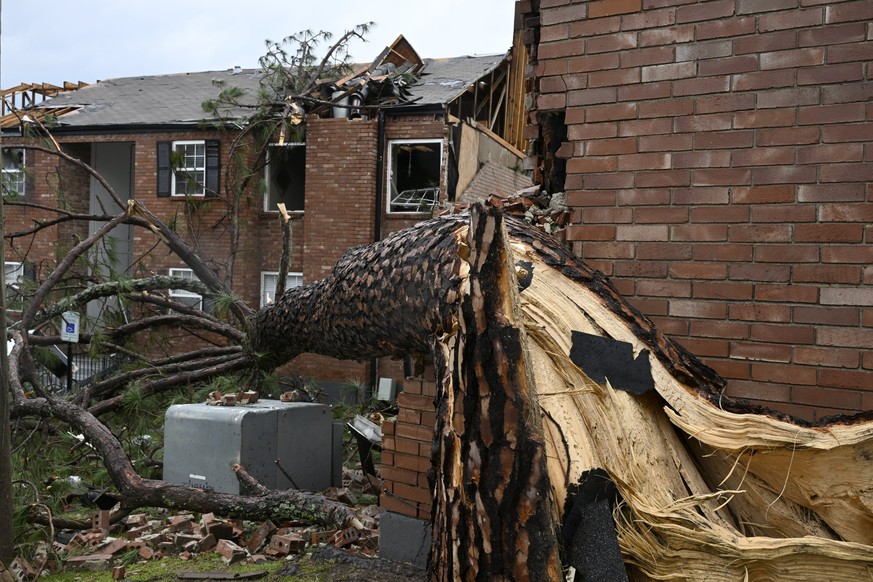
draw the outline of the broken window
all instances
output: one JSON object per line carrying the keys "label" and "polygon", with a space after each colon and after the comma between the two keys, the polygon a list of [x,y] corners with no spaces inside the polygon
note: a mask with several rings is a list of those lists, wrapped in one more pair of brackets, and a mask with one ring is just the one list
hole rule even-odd
{"label": "broken window", "polygon": [[21,148],[3,148],[2,153],[3,162],[2,165],[2,192],[3,196],[23,196],[25,192],[25,181],[24,162],[25,150]]}
{"label": "broken window", "polygon": [[[169,293],[172,299],[175,301],[196,309],[203,309],[203,298],[200,294],[184,289],[170,289]],[[200,281],[194,274],[192,269],[186,268],[169,268],[169,275],[172,277],[177,277],[193,281]]]}
{"label": "broken window", "polygon": [[[278,272],[265,272],[261,272],[261,308],[275,301],[276,297],[276,289],[278,278]],[[303,285],[303,273],[288,273],[286,279],[285,290]]]}
{"label": "broken window", "polygon": [[436,203],[439,195],[442,154],[442,140],[399,140],[389,142],[388,184],[388,213],[399,213],[429,212]]}
{"label": "broken window", "polygon": [[267,162],[265,170],[266,189],[264,199],[264,211],[271,212],[277,212],[277,204],[284,203],[288,211],[304,211],[305,175],[305,143],[288,143],[281,145],[270,145],[267,151]]}

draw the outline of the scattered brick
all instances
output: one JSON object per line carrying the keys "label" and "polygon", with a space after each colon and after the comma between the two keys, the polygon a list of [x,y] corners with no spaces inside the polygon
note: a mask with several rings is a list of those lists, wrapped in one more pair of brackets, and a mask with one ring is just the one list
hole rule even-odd
{"label": "scattered brick", "polygon": [[225,539],[229,540],[234,538],[234,526],[226,521],[217,519],[212,513],[204,515],[201,519],[201,532],[205,534],[213,534],[216,540],[220,540]]}
{"label": "scattered brick", "polygon": [[227,539],[220,539],[215,547],[215,551],[222,556],[222,561],[226,564],[234,564],[248,557],[248,551]]}
{"label": "scattered brick", "polygon": [[125,525],[129,528],[136,528],[146,526],[148,522],[147,518],[145,514],[139,513],[141,514],[132,514],[128,515],[125,521]]}
{"label": "scattered brick", "polygon": [[103,553],[114,555],[120,551],[126,549],[128,546],[128,542],[126,539],[114,538],[107,538],[108,543],[99,549]]}
{"label": "scattered brick", "polygon": [[264,544],[272,533],[276,531],[276,527],[270,520],[262,522],[249,539],[246,545],[247,550],[253,553],[259,550]]}
{"label": "scattered brick", "polygon": [[273,535],[270,540],[270,549],[280,554],[302,553],[306,547],[306,542],[303,537],[292,532],[283,535],[277,534]]}
{"label": "scattered brick", "polygon": [[215,535],[210,533],[200,539],[199,546],[201,551],[210,550],[216,546],[218,540],[216,539]]}
{"label": "scattered brick", "polygon": [[108,535],[110,524],[110,512],[107,510],[100,510],[91,514],[92,529],[98,530]]}
{"label": "scattered brick", "polygon": [[[18,582],[27,582],[31,580],[35,580],[37,576],[37,571],[28,561],[20,557],[15,557],[10,565],[9,570]],[[2,570],[0,570],[0,579],[4,579]],[[0,568],[2,568],[2,563],[0,563]]]}
{"label": "scattered brick", "polygon": [[79,569],[91,571],[96,571],[105,570],[109,568],[112,559],[112,555],[99,553],[71,557],[66,560],[67,565],[74,569]]}

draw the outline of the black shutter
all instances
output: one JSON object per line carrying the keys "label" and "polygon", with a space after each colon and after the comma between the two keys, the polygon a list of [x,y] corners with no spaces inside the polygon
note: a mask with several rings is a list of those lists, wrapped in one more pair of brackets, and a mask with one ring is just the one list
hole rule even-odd
{"label": "black shutter", "polygon": [[36,266],[33,262],[29,261],[25,261],[23,264],[24,278],[30,281],[36,281]]}
{"label": "black shutter", "polygon": [[219,196],[220,174],[220,140],[205,140],[206,163],[205,196]]}
{"label": "black shutter", "polygon": [[24,151],[23,150],[24,162],[21,170],[25,172],[25,186],[24,195],[26,196],[34,191],[36,182],[34,173],[27,170],[28,166],[28,152]]}
{"label": "black shutter", "polygon": [[171,183],[172,177],[171,158],[170,154],[171,150],[171,142],[167,141],[157,142],[157,196],[162,197],[169,197],[171,194]]}

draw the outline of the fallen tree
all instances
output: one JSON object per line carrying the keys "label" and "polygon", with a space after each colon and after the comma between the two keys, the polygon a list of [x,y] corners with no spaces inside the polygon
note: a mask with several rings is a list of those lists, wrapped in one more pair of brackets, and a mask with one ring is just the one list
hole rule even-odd
{"label": "fallen tree", "polygon": [[[241,351],[226,355],[234,367],[269,370],[303,352],[357,358],[430,354],[435,359],[439,389],[433,455],[433,542],[429,569],[433,580],[476,579],[559,580],[571,566],[585,579],[626,576],[625,568],[637,579],[859,579],[873,569],[873,469],[871,463],[873,424],[864,416],[811,426],[726,399],[721,378],[663,335],[614,291],[607,279],[564,249],[556,240],[492,209],[476,207],[469,213],[434,219],[347,253],[327,279],[285,292],[275,303],[257,312],[248,324]],[[122,509],[158,505],[237,516],[300,516],[346,526],[354,516],[306,492],[264,492],[252,497],[221,496],[140,477],[113,435],[86,408],[42,393],[27,399],[23,387],[37,385],[21,340],[12,353],[13,418],[53,416],[82,431],[100,452],[120,493]]]}
{"label": "fallen tree", "polygon": [[626,566],[637,579],[856,579],[873,569],[873,440],[873,426],[868,415],[811,426],[785,416],[743,405],[723,396],[723,381],[624,301],[601,274],[592,270],[552,239],[496,212],[479,208],[469,216],[452,216],[419,225],[374,245],[350,251],[327,280],[288,293],[256,315],[251,343],[267,367],[304,351],[359,358],[433,351],[439,387],[433,457],[433,543],[430,566],[432,580],[474,579],[559,580],[571,566],[586,579],[623,576]]}

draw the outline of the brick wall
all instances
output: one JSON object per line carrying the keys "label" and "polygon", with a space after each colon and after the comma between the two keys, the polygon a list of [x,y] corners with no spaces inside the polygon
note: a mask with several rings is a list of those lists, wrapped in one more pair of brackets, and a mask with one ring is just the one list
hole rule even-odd
{"label": "brick wall", "polygon": [[[62,206],[74,212],[88,213],[88,200],[73,194],[83,189],[87,192],[90,180],[84,171],[53,156],[34,150],[25,150],[25,162],[28,175],[22,201],[52,207]],[[34,264],[36,278],[44,278],[52,271],[57,261],[65,255],[66,251],[87,235],[87,224],[65,222],[7,242],[6,260],[20,262],[27,261]],[[46,222],[58,218],[57,213],[11,205],[6,206],[4,234],[21,233],[35,227],[35,221]],[[88,164],[91,151],[73,146],[65,148],[69,154],[79,157]],[[27,142],[19,138],[4,137],[3,146],[11,148]]]}
{"label": "brick wall", "polygon": [[[58,135],[59,139],[70,153],[88,162],[92,141],[134,143],[133,196],[159,217],[173,225],[177,233],[194,246],[216,273],[231,284],[237,294],[251,305],[260,306],[261,271],[277,271],[282,235],[277,213],[263,212],[263,201],[255,186],[240,202],[238,246],[234,255],[231,224],[226,218],[225,168],[230,140],[227,135],[209,130],[99,135]],[[378,127],[376,120],[322,119],[314,117],[307,120],[305,212],[294,220],[291,271],[303,273],[305,284],[327,276],[340,256],[351,247],[374,242],[376,198],[376,188]],[[192,199],[156,196],[157,145],[159,141],[221,139],[221,196]],[[53,207],[64,196],[75,211],[87,212],[89,203],[89,178],[84,172],[43,153],[28,154],[28,166],[37,180],[27,198]],[[370,381],[370,362],[342,361],[306,354],[281,370],[286,373],[335,381]],[[169,268],[185,266],[152,231],[135,227],[133,234],[134,276],[168,272]],[[8,251],[7,258],[17,261],[19,249],[39,258],[43,277],[53,268],[58,242],[69,243],[86,235],[88,225],[54,227]],[[440,115],[388,115],[385,128],[385,139],[446,138],[446,127]],[[382,236],[426,218],[427,214],[406,216],[388,215],[382,200]],[[34,216],[49,217],[53,215],[10,207],[7,218],[8,231],[25,229]],[[401,377],[399,364],[383,360],[377,369],[380,376]],[[172,334],[169,343],[182,340]],[[50,176],[57,166],[60,177]],[[5,141],[6,146],[14,145],[13,139]]]}
{"label": "brick wall", "polygon": [[380,469],[384,489],[380,497],[380,505],[383,509],[418,519],[431,520],[431,494],[427,475],[431,467],[431,454],[435,421],[434,398],[436,394],[436,384],[431,381],[406,380],[403,384],[403,391],[397,396],[398,413],[397,418],[382,423],[383,436]]}
{"label": "brick wall", "polygon": [[[873,1],[763,0],[524,0],[516,3],[518,27],[526,27],[533,54],[527,77],[534,105],[525,134],[534,141],[529,164],[541,174],[551,153],[566,160],[565,186],[575,215],[567,237],[580,257],[612,277],[615,286],[660,327],[729,379],[729,393],[809,418],[873,408],[873,358],[867,350],[873,342],[873,144]],[[567,140],[549,144],[543,135],[543,114],[563,120]]]}

